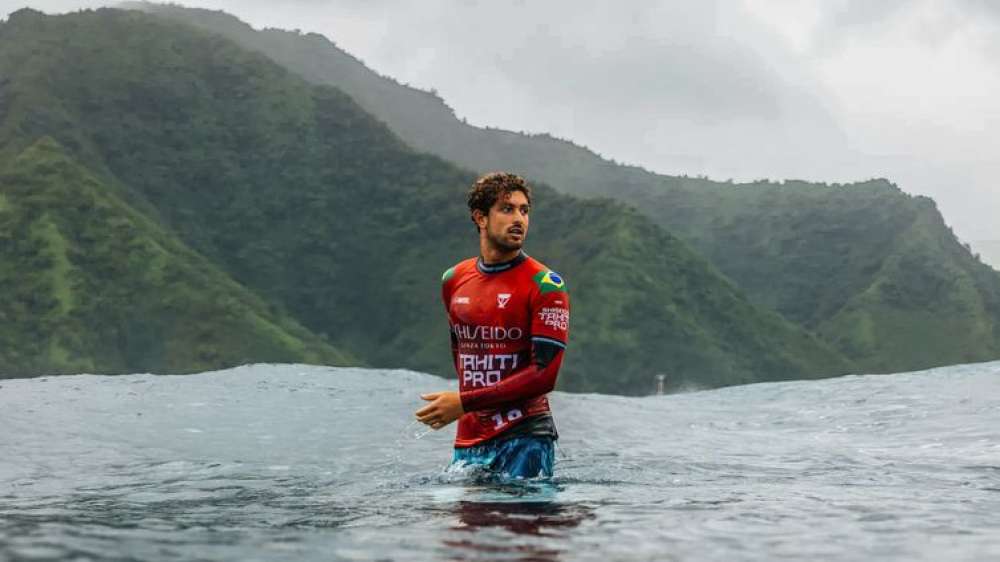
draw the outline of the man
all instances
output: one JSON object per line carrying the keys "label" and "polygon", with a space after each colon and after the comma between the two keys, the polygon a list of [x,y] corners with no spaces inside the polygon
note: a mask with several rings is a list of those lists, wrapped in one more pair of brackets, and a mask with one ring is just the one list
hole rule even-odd
{"label": "man", "polygon": [[546,395],[554,388],[567,341],[570,302],[563,278],[521,251],[528,230],[532,191],[522,178],[510,173],[491,173],[477,179],[469,193],[468,206],[479,236],[480,256],[462,261],[445,272],[442,278],[442,296],[449,317],[453,360],[460,380],[459,392],[438,392],[420,396],[431,403],[416,412],[417,419],[437,430],[459,419],[453,462],[482,466],[493,472],[519,478],[552,475],[554,441],[558,438]]}

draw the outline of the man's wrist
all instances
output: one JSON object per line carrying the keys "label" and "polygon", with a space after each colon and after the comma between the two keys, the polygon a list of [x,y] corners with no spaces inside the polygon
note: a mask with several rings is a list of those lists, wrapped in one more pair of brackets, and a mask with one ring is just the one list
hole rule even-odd
{"label": "man's wrist", "polygon": [[464,413],[467,413],[476,409],[475,404],[475,393],[474,389],[469,391],[459,391],[458,394],[461,407]]}

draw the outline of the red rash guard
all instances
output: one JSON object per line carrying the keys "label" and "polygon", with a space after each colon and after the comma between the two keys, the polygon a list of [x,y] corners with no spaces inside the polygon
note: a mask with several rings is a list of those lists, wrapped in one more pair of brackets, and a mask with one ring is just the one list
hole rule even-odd
{"label": "red rash guard", "polygon": [[[466,412],[459,420],[455,446],[462,448],[477,445],[506,431],[530,418],[551,412],[546,394],[554,388],[568,336],[569,300],[562,277],[522,252],[511,262],[487,265],[477,258],[466,259],[447,271],[442,278],[442,297],[449,317],[454,361],[459,380],[461,401]],[[553,357],[540,358],[539,349],[557,350]]]}

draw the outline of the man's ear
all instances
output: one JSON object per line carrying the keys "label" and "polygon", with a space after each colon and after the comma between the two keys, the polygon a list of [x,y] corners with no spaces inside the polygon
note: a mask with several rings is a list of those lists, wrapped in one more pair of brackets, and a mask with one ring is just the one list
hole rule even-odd
{"label": "man's ear", "polygon": [[472,211],[472,217],[474,221],[479,228],[484,229],[486,226],[487,217],[483,214],[481,210],[476,209]]}

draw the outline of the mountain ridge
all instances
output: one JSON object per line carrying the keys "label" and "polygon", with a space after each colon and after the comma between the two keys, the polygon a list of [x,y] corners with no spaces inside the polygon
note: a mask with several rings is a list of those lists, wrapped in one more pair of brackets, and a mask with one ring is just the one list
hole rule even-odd
{"label": "mountain ridge", "polygon": [[[133,7],[224,35],[267,56],[315,83],[335,83],[415,148],[475,170],[511,169],[563,192],[581,196],[612,197],[635,207],[662,227],[680,236],[741,288],[759,306],[773,310],[835,346],[865,369],[881,372],[931,367],[974,359],[981,360],[1000,358],[1000,343],[992,342],[970,355],[956,333],[947,334],[933,328],[937,320],[911,308],[901,308],[863,296],[866,288],[878,283],[874,275],[892,263],[905,237],[925,198],[909,196],[885,178],[845,184],[828,184],[797,181],[719,182],[700,177],[658,175],[638,167],[621,166],[575,144],[545,136],[474,127],[460,121],[440,97],[401,84],[364,67],[363,63],[324,37],[271,29],[258,31],[227,13],[140,3]],[[864,335],[876,310],[918,324],[909,347],[936,350],[936,355],[924,357],[925,363],[913,365],[910,353],[888,337],[873,341]],[[983,265],[969,250],[954,250],[960,244],[935,207],[919,229],[954,239],[934,259],[942,263],[963,262],[960,269],[969,272]],[[1000,333],[1000,314],[985,306],[976,312],[974,320],[962,320],[968,311],[958,307],[947,312],[956,327],[987,323]],[[985,303],[1000,286],[1000,276],[981,271],[972,275]],[[859,315],[842,308],[849,305],[872,307],[870,313]],[[901,291],[920,291],[919,282],[908,287],[903,279],[895,280]],[[849,341],[869,340],[862,351]],[[961,297],[938,295],[946,300]]]}
{"label": "mountain ridge", "polygon": [[[443,374],[451,372],[446,325],[437,286],[441,270],[476,251],[464,199],[474,174],[431,155],[415,152],[339,89],[310,84],[256,52],[252,53],[219,36],[138,12],[104,9],[65,16],[13,18],[0,28],[0,69],[16,82],[18,110],[7,115],[0,146],[16,146],[43,134],[71,141],[70,150],[112,176],[135,199],[149,204],[156,220],[233,277],[338,349],[346,349],[371,366],[405,367]],[[652,391],[651,368],[672,370],[672,383],[709,386],[847,373],[852,365],[831,348],[772,313],[758,308],[685,244],[624,205],[607,199],[579,200],[537,183],[535,216],[528,252],[565,274],[575,298],[572,342],[559,388],[641,394]],[[661,335],[673,337],[672,355],[663,358]],[[48,100],[55,96],[59,102],[51,116]],[[19,72],[28,61],[33,73]],[[600,292],[616,286],[616,295]]]}

